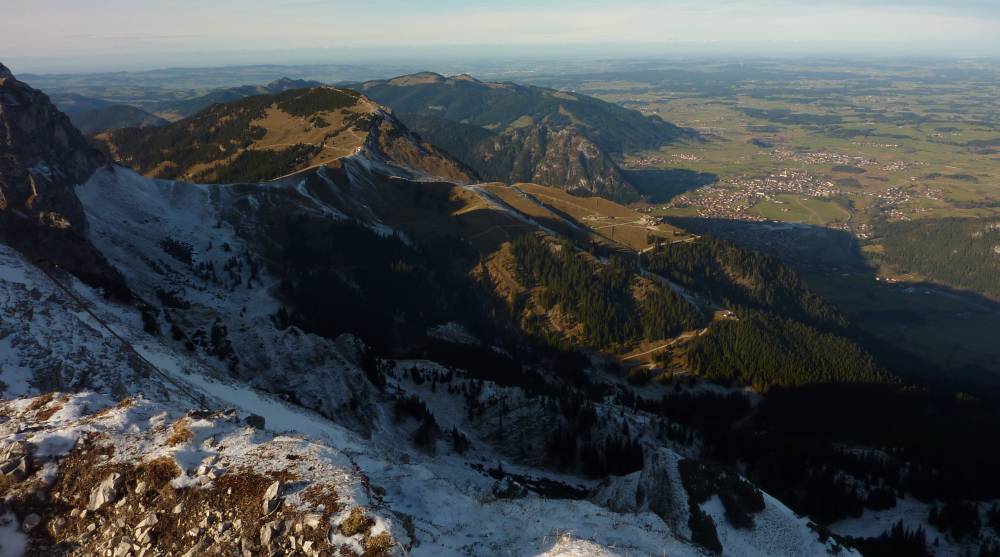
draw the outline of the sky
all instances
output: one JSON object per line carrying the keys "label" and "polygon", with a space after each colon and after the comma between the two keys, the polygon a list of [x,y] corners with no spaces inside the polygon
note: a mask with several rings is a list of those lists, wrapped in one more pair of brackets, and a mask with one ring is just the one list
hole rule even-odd
{"label": "sky", "polygon": [[1000,0],[621,0],[378,0],[3,0],[0,15],[0,60],[18,71],[83,71],[219,65],[257,60],[273,63],[345,62],[362,59],[429,56],[562,55],[605,49],[637,55],[705,50],[741,52],[834,53],[912,53],[971,56],[1000,54]]}

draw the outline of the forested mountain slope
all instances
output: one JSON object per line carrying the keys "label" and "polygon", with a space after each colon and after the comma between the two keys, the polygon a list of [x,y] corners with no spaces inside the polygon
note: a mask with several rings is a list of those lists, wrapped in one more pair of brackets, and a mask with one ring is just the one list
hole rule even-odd
{"label": "forested mountain slope", "polygon": [[995,299],[1000,299],[1000,241],[1000,222],[992,222],[975,219],[944,218],[884,223],[877,228],[877,236],[874,242],[882,247],[876,257],[888,264],[899,273],[914,273],[931,281],[977,292]]}

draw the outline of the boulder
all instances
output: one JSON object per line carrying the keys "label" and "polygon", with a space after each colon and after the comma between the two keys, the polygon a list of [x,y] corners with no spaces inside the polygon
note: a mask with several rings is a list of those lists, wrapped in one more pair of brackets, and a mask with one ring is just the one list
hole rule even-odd
{"label": "boulder", "polygon": [[92,490],[88,501],[87,510],[95,511],[101,508],[107,504],[115,502],[121,496],[123,488],[123,484],[121,475],[117,473],[112,473]]}
{"label": "boulder", "polygon": [[262,504],[262,510],[265,515],[272,513],[278,506],[279,502],[279,494],[281,486],[280,481],[274,481],[267,489],[264,494]]}
{"label": "boulder", "polygon": [[264,429],[266,422],[264,417],[254,414],[252,414],[246,417],[245,422],[247,425],[256,429]]}
{"label": "boulder", "polygon": [[276,520],[265,524],[260,529],[260,536],[259,540],[261,546],[266,547],[281,534],[281,522]]}

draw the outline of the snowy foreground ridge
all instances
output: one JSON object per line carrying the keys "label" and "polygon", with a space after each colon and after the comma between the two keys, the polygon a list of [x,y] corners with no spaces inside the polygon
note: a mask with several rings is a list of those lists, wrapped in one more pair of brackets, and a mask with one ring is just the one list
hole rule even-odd
{"label": "snowy foreground ridge", "polygon": [[[252,229],[254,212],[280,194],[305,209],[335,217],[345,209],[323,201],[293,178],[238,193],[205,186],[147,179],[121,168],[99,170],[77,193],[86,209],[91,241],[121,273],[140,299],[154,300],[164,292],[183,292],[188,306],[171,318],[223,327],[240,363],[236,366],[188,349],[165,333],[147,334],[139,308],[115,304],[63,272],[48,276],[11,249],[0,245],[0,495],[0,556],[52,552],[79,555],[428,555],[582,556],[587,555],[705,555],[706,551],[691,541],[688,498],[677,470],[684,451],[665,448],[649,456],[644,470],[600,483],[511,463],[484,440],[485,432],[467,422],[460,401],[404,373],[390,374],[385,394],[371,387],[359,365],[359,341],[346,335],[335,341],[274,325],[271,318],[280,305],[272,295],[276,282],[263,271],[230,265],[233,282],[212,281],[163,252],[164,237],[196,247],[200,263],[220,268],[238,254],[256,255],[260,249],[234,221]],[[748,530],[730,526],[718,496],[699,506],[714,520],[725,555],[852,555],[765,493],[765,507]],[[430,450],[413,447],[412,425],[393,418],[392,400],[386,393],[415,394],[425,401],[443,431],[460,430],[472,443],[464,455],[450,451],[444,441]],[[581,493],[572,498],[545,496],[520,485],[524,478],[557,482]],[[460,385],[464,374],[423,360],[391,363],[431,377],[454,372]],[[479,396],[484,400],[523,398],[517,389],[487,384]],[[465,332],[443,324],[436,334],[464,338]]]}

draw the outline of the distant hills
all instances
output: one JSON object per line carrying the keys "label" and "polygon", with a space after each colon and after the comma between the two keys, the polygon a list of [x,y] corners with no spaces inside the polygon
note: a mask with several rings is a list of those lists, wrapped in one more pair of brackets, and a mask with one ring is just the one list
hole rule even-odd
{"label": "distant hills", "polygon": [[75,126],[82,132],[86,134],[92,134],[104,131],[130,127],[153,127],[165,125],[168,121],[134,106],[126,105],[114,105],[104,108],[74,112],[67,114]]}
{"label": "distant hills", "polygon": [[252,96],[284,93],[289,90],[319,87],[324,84],[315,81],[282,78],[263,85],[247,85],[215,90],[201,96],[182,100],[160,102],[153,106],[151,111],[169,121],[175,121],[193,115],[214,104],[226,103]]}
{"label": "distant hills", "polygon": [[659,148],[670,143],[697,137],[691,131],[651,116],[591,97],[570,92],[510,83],[486,83],[467,75],[447,77],[434,73],[420,73],[387,80],[371,81],[354,85],[366,95],[392,108],[412,129],[465,162],[486,179],[509,182],[535,182],[557,186],[577,194],[600,195],[622,201],[639,199],[639,192],[615,163],[615,158],[627,152]]}
{"label": "distant hills", "polygon": [[128,127],[140,127],[159,126],[169,122],[141,108],[132,105],[74,93],[59,93],[52,95],[51,99],[58,109],[67,115],[78,130],[88,135],[104,131]]}
{"label": "distant hills", "polygon": [[74,125],[82,132],[88,135],[130,127],[152,127],[159,126],[191,116],[212,105],[235,101],[251,96],[277,94],[287,91],[322,86],[320,82],[282,78],[263,85],[247,85],[218,89],[194,96],[150,102],[123,102],[74,93],[65,92],[52,95],[52,101],[58,108],[70,117]]}

